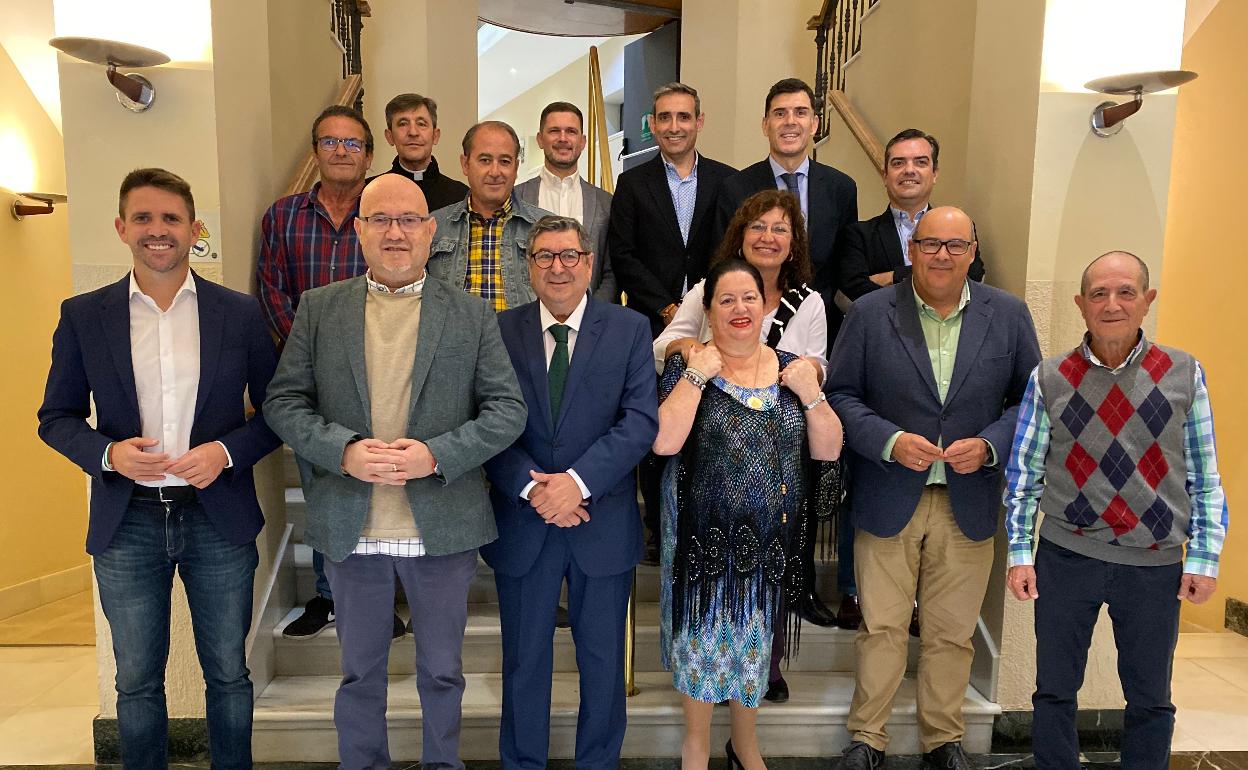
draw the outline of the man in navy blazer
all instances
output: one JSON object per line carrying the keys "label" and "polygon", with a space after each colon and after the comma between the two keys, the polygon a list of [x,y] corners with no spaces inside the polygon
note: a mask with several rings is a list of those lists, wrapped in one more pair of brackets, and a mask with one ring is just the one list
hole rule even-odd
{"label": "man in navy blazer", "polygon": [[642,556],[643,542],[632,469],[652,444],[657,432],[657,398],[648,321],[636,312],[587,296],[595,258],[587,232],[573,218],[548,216],[536,222],[529,236],[529,274],[539,300],[498,315],[499,326],[529,410],[525,431],[515,443],[486,463],[499,538],[480,551],[494,570],[499,599],[503,652],[503,697],[499,755],[504,768],[545,768],[548,755],[553,643],[557,605],[564,580],[568,584],[568,606],[580,678],[580,702],[575,757],[578,769],[609,770],[618,767],[626,720],[623,673],[624,627],[633,569]]}
{"label": "man in navy blazer", "polygon": [[992,566],[1006,459],[1023,390],[1041,355],[1026,304],[1006,292],[966,279],[976,249],[970,218],[957,208],[936,208],[920,219],[911,244],[912,278],[860,298],[852,306],[831,356],[826,393],[845,426],[850,451],[856,574],[863,617],[856,643],[856,686],[847,725],[852,737],[842,768],[878,768],[889,740],[885,726],[906,666],[908,628],[917,591],[922,638],[918,670],[919,734],[926,760],[940,767],[969,768],[961,743],[964,727],[961,709],[973,656],[972,639]]}
{"label": "man in navy blazer", "polygon": [[[252,466],[281,443],[258,412],[276,365],[276,353],[255,299],[202,279],[189,270],[188,254],[199,233],[190,186],[162,168],[130,172],[121,186],[117,233],[133,252],[133,271],[119,282],[64,301],[53,340],[52,361],[39,418],[39,434],[44,441],[92,476],[87,550],[93,557],[101,605],[111,627],[116,664],[117,714],[124,767],[167,767],[167,717],[163,681],[168,650],[170,593],[175,568],[185,587],[206,688],[208,738],[214,767],[250,767],[252,691],[243,647],[251,622],[253,578],[258,556],[254,540],[265,523],[253,485]],[[244,392],[258,410],[247,418]]]}

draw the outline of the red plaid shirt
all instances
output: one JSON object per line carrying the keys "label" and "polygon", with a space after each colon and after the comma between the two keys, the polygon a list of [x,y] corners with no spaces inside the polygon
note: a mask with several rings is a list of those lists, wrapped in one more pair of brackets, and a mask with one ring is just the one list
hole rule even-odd
{"label": "red plaid shirt", "polygon": [[309,192],[283,197],[271,206],[262,219],[261,249],[257,269],[257,275],[260,299],[267,321],[283,342],[288,337],[301,294],[307,290],[363,274],[367,269],[354,228],[354,219],[358,214],[358,202],[339,228],[335,228],[328,212],[316,197],[321,183],[317,182]]}

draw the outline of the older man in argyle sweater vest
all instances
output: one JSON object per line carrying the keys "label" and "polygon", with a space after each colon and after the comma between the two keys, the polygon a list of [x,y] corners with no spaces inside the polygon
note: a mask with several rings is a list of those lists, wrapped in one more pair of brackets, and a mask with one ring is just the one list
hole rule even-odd
{"label": "older man in argyle sweater vest", "polygon": [[[1167,768],[1175,711],[1170,699],[1171,662],[1177,638],[1180,598],[1202,603],[1213,593],[1228,514],[1218,473],[1209,400],[1201,365],[1186,352],[1151,343],[1139,329],[1157,290],[1148,288],[1147,266],[1131,253],[1111,252],[1094,261],[1084,272],[1081,294],[1075,298],[1089,329],[1083,345],[1071,352],[1042,362],[1031,377],[1020,412],[1007,474],[1008,585],[1018,599],[1036,599],[1037,687],[1034,697],[1033,744],[1037,768],[1079,768],[1075,715],[1091,637],[1102,604],[1108,605],[1118,652],[1119,674],[1127,703],[1122,753],[1124,768]],[[1036,509],[1045,513],[1034,558],[1032,549]]]}

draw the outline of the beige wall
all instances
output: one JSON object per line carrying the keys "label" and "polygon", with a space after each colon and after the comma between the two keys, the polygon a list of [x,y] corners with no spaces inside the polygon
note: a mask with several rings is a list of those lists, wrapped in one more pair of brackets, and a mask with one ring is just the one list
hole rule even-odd
{"label": "beige wall", "polygon": [[[1248,6],[1238,2],[1219,2],[1192,35],[1183,52],[1183,67],[1200,73],[1200,78],[1179,91],[1164,262],[1161,272],[1163,286],[1153,312],[1159,316],[1158,340],[1192,352],[1205,366],[1216,423],[1220,467],[1232,517],[1243,511],[1248,495],[1248,404],[1238,390],[1248,378],[1248,360],[1240,334],[1227,323],[1242,300],[1242,287],[1248,283],[1248,262],[1243,257],[1242,236],[1236,222],[1217,226],[1218,212],[1227,212],[1227,194],[1232,188],[1226,172],[1226,149],[1238,143],[1226,139],[1248,122],[1248,93],[1244,90],[1243,30],[1248,29]],[[1248,534],[1232,520],[1222,557],[1218,590],[1206,605],[1184,605],[1183,620],[1213,630],[1222,630],[1226,598],[1248,601]]]}
{"label": "beige wall", "polygon": [[785,77],[800,77],[813,86],[816,60],[813,32],[805,30],[807,21],[820,10],[822,0],[685,0],[682,7],[681,52],[681,80],[699,90],[707,122],[698,142],[698,150],[715,159],[742,168],[764,158],[769,150],[761,128],[766,93],[772,84]]}
{"label": "beige wall", "polygon": [[375,134],[377,144],[371,173],[379,173],[389,168],[394,157],[394,150],[386,144],[383,134],[385,128],[384,105],[397,93],[416,92],[431,97],[437,102],[441,140],[434,154],[443,173],[454,178],[463,179],[458,160],[462,136],[477,119],[477,71],[476,54],[477,0],[405,0],[372,4],[372,17],[365,20],[362,49],[365,95],[365,114]]}
{"label": "beige wall", "polygon": [[[5,501],[0,530],[0,619],[90,587],[88,560],[84,550],[86,526],[86,483],[82,472],[44,444],[36,435],[36,412],[40,404],[50,358],[52,332],[57,323],[60,302],[71,294],[68,205],[58,205],[54,214],[29,217],[18,223],[7,212],[14,199],[6,190],[0,196],[0,263],[4,265],[6,279],[0,283],[0,303],[11,323],[0,325],[0,348],[6,352],[7,371],[0,385],[0,434],[7,438],[0,447],[0,500]],[[25,191],[65,192],[65,171],[61,136],[3,48],[0,51],[0,141],[5,157],[0,164],[0,187]],[[42,493],[32,497],[31,479],[38,479]]]}
{"label": "beige wall", "polygon": [[[310,131],[312,122],[323,109],[337,99],[342,83],[342,53],[329,29],[331,5],[323,0],[268,0],[267,4],[247,4],[250,13],[281,20],[280,24],[259,24],[253,29],[268,30],[267,41],[259,41],[268,52],[267,61],[253,61],[259,67],[252,72],[254,90],[268,93],[269,109],[250,114],[260,116],[271,115],[272,176],[267,191],[273,199],[285,190],[310,148]],[[376,141],[384,146],[381,129],[374,127]],[[268,71],[269,83],[254,75]],[[373,31],[371,26],[366,26],[367,35]],[[264,117],[256,122],[270,123]]]}

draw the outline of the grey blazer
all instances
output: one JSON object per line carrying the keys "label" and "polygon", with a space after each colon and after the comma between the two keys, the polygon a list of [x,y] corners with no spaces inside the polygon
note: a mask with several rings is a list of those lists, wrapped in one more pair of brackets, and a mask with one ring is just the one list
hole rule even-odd
{"label": "grey blazer", "polygon": [[[415,521],[430,556],[460,553],[494,540],[498,533],[480,465],[518,439],[526,424],[527,410],[493,312],[486,301],[458,290],[431,276],[424,284],[418,340],[412,361],[411,408],[407,436],[425,442],[440,466],[442,480],[431,476],[405,484]],[[263,408],[267,422],[297,455],[307,506],[305,542],[337,562],[352,553],[364,528],[372,486],[341,472],[341,460],[348,441],[372,435],[364,340],[365,276],[360,276],[304,292]]]}
{"label": "grey blazer", "polygon": [[[583,198],[583,221],[594,249],[595,261],[590,287],[595,299],[620,304],[620,292],[610,264],[607,245],[607,234],[612,195],[604,190],[587,182],[582,177],[580,181]],[[540,175],[515,186],[515,194],[524,201],[539,207]]]}

